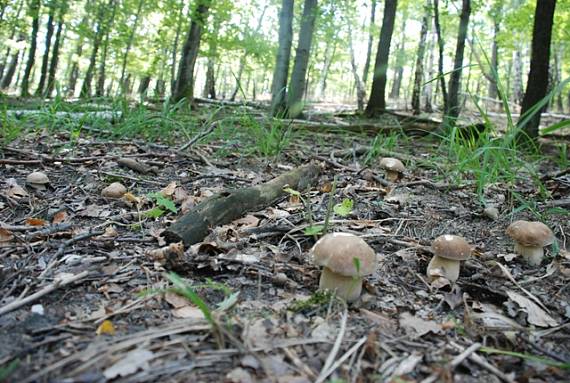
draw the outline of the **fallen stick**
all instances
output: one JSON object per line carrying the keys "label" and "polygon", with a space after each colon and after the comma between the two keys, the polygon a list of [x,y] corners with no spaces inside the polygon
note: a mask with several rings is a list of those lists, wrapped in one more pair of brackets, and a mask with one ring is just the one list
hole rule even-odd
{"label": "fallen stick", "polygon": [[72,276],[59,279],[52,283],[46,286],[37,292],[24,298],[14,301],[0,308],[0,316],[19,308],[40,298],[52,292],[61,287],[68,285],[86,277],[89,273],[89,271],[84,271],[80,273]]}
{"label": "fallen stick", "polygon": [[303,190],[316,180],[320,172],[320,167],[314,163],[290,171],[263,184],[241,189],[223,191],[209,198],[181,217],[172,225],[162,235],[168,243],[183,241],[186,246],[200,242],[207,236],[211,228],[229,223],[251,211],[257,211],[269,206],[281,197],[286,195],[283,187],[289,187],[296,190]]}

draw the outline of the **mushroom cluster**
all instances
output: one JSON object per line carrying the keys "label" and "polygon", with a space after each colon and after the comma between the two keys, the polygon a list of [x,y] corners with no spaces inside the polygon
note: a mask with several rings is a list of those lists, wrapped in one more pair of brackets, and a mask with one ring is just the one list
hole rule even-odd
{"label": "mushroom cluster", "polygon": [[346,233],[332,233],[324,236],[318,240],[311,250],[313,261],[316,264],[323,267],[320,279],[319,286],[320,290],[329,290],[336,291],[337,296],[348,302],[353,302],[359,298],[362,288],[363,277],[367,275],[371,274],[375,271],[377,262],[374,250],[361,238],[352,234]]}

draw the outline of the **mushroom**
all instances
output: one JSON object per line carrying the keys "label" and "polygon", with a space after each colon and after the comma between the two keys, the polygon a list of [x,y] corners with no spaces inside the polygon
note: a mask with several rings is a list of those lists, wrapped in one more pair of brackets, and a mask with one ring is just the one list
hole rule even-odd
{"label": "mushroom", "polygon": [[102,197],[113,198],[121,198],[127,191],[126,187],[120,183],[118,182],[113,182],[108,186],[104,188],[101,192]]}
{"label": "mushroom", "polygon": [[443,235],[436,238],[432,243],[431,247],[435,255],[430,262],[427,269],[427,276],[432,281],[439,277],[443,277],[453,283],[458,279],[460,268],[460,261],[468,259],[472,250],[468,242],[462,237],[454,235]]}
{"label": "mushroom", "polygon": [[387,179],[392,182],[395,182],[401,178],[405,170],[405,167],[401,161],[395,158],[385,157],[387,158],[382,158],[379,164],[381,168],[385,170]]}
{"label": "mushroom", "polygon": [[554,242],[554,236],[551,230],[544,224],[540,222],[531,222],[523,220],[519,220],[510,224],[506,231],[506,232],[515,242],[514,251],[522,256],[529,265],[534,266],[538,266],[542,262],[544,255],[543,247],[550,245]]}
{"label": "mushroom", "polygon": [[336,290],[336,295],[348,302],[352,302],[357,300],[361,294],[362,286],[363,276],[371,274],[375,271],[377,262],[374,250],[361,238],[352,234],[346,233],[332,233],[324,236],[318,240],[311,250],[312,257],[315,264],[323,267],[320,279],[319,286],[320,290]]}
{"label": "mushroom", "polygon": [[44,190],[46,189],[46,185],[50,183],[48,176],[44,173],[39,171],[35,171],[31,173],[26,177],[26,183],[30,185],[32,187],[38,190]]}

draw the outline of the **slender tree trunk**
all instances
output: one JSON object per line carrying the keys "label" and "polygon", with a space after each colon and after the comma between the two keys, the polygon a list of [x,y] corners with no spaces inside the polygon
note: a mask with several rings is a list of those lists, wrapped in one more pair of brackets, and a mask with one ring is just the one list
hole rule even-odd
{"label": "slender tree trunk", "polygon": [[236,83],[233,91],[230,97],[230,101],[234,101],[239,91],[242,87],[241,82],[241,77],[242,77],[245,66],[246,56],[247,55],[243,54],[240,59],[238,70],[238,71],[236,75]]}
{"label": "slender tree trunk", "polygon": [[194,69],[199,50],[202,32],[203,27],[207,19],[209,8],[211,4],[211,0],[196,0],[194,4],[195,7],[192,13],[192,20],[183,49],[178,69],[178,73],[175,90],[172,98],[177,102],[185,98],[188,103],[193,103],[194,83]]}
{"label": "slender tree trunk", "polygon": [[174,94],[176,81],[176,69],[178,46],[179,40],[182,27],[182,23],[183,19],[182,16],[184,5],[184,0],[181,0],[179,4],[179,11],[177,19],[177,24],[174,42],[173,43],[172,51],[171,74],[171,82],[170,80],[171,88],[171,93]]}
{"label": "slender tree trunk", "polygon": [[28,58],[22,79],[21,86],[21,93],[22,97],[30,97],[29,90],[30,75],[35,62],[35,57],[37,41],[37,37],[39,29],[39,25],[40,9],[41,4],[40,0],[32,0],[30,4],[30,14],[32,17],[32,29],[30,41],[30,45],[28,53]]}
{"label": "slender tree trunk", "polygon": [[[139,0],[139,2],[137,10],[127,43],[126,49],[124,53],[121,68],[121,74],[119,83],[122,85],[125,79],[125,74],[128,57],[133,44],[137,29],[140,18],[141,13],[145,0]],[[122,93],[123,95],[128,94],[124,91],[129,87],[121,87]]]}
{"label": "slender tree trunk", "polygon": [[44,93],[44,97],[50,97],[55,87],[55,80],[57,68],[59,60],[60,49],[62,38],[62,33],[64,22],[64,17],[67,10],[67,1],[63,0],[59,5],[60,7],[57,26],[55,39],[48,74],[47,81],[47,85],[46,89]]}
{"label": "slender tree trunk", "polygon": [[331,41],[327,40],[325,49],[324,58],[323,70],[320,76],[319,81],[318,90],[319,88],[319,98],[324,98],[327,84],[327,80],[330,69],[331,64],[333,59],[336,52],[337,42],[337,33],[335,33]]}
{"label": "slender tree trunk", "polygon": [[92,51],[91,53],[89,65],[87,70],[85,76],[80,93],[80,97],[83,98],[90,97],[91,93],[91,83],[94,76],[96,61],[99,49],[101,43],[104,26],[103,26],[105,14],[105,5],[102,3],[100,3],[98,9],[98,14],[96,24],[96,32],[94,38]]}
{"label": "slender tree trunk", "polygon": [[292,42],[292,28],[294,4],[294,0],[282,0],[282,4],[279,19],[279,44],[276,59],[276,63],[274,69],[271,92],[272,96],[271,105],[271,112],[273,116],[282,115],[285,108],[285,103],[287,91],[286,91],[288,76]]}
{"label": "slender tree trunk", "polygon": [[[554,57],[554,68],[555,66],[554,72],[556,77],[556,81],[555,86],[556,86],[563,80],[562,75],[563,45],[559,45],[556,50]],[[564,112],[563,99],[563,93],[559,92],[556,96],[556,107],[559,112]]]}
{"label": "slender tree trunk", "polygon": [[437,38],[438,48],[438,75],[440,82],[440,88],[442,96],[443,102],[443,111],[447,110],[448,97],[444,74],[443,62],[444,60],[444,41],[442,37],[441,30],[441,25],[439,19],[439,0],[434,0],[434,24]]}
{"label": "slender tree trunk", "polygon": [[369,34],[367,46],[366,60],[364,65],[362,78],[362,82],[366,85],[368,77],[370,65],[372,48],[373,43],[374,35],[373,27],[375,26],[375,16],[376,10],[377,0],[371,0],[371,11],[370,15]]}
{"label": "slender tree trunk", "polygon": [[54,29],[54,18],[56,6],[55,1],[51,0],[49,4],[49,9],[48,18],[46,26],[46,33],[44,53],[43,56],[39,82],[35,95],[39,96],[43,95],[47,76],[49,60],[49,56],[51,45],[51,41],[53,37]]}
{"label": "slender tree trunk", "polygon": [[396,65],[394,78],[390,92],[389,97],[396,100],[400,98],[400,92],[403,75],[405,60],[405,44],[406,38],[405,33],[405,29],[407,17],[407,13],[405,10],[402,15],[402,18],[400,34],[400,40],[398,45],[396,49],[396,58],[395,63]]}
{"label": "slender tree trunk", "polygon": [[528,77],[527,88],[522,102],[521,117],[518,122],[518,126],[523,129],[525,134],[530,138],[534,138],[538,137],[541,112],[535,113],[527,123],[523,124],[524,115],[536,104],[542,100],[546,95],[548,83],[548,79],[550,52],[550,48],[554,13],[556,4],[556,0],[537,0],[534,20],[530,70]]}
{"label": "slender tree trunk", "polygon": [[421,107],[420,105],[423,79],[424,67],[424,59],[426,47],[426,40],[429,22],[431,21],[430,6],[431,1],[428,0],[424,7],[424,15],[423,15],[419,41],[416,59],[416,64],[413,85],[412,98],[411,103],[414,115],[419,115],[421,111]]}
{"label": "slender tree trunk", "polygon": [[450,78],[449,85],[449,90],[447,108],[445,112],[444,120],[442,126],[445,129],[452,128],[460,112],[459,95],[460,84],[464,55],[465,44],[468,30],[468,25],[471,9],[471,4],[470,0],[463,0],[462,10],[460,16],[460,20],[454,63],[453,71]]}
{"label": "slender tree trunk", "polygon": [[[435,43],[432,37],[429,42],[428,49],[429,54],[428,63],[428,75],[427,79],[430,80],[424,88],[425,100],[424,108],[427,113],[433,113],[433,90],[434,82],[430,81],[435,77],[434,62],[434,49]],[[437,87],[437,81],[436,84]]]}
{"label": "slender tree trunk", "polygon": [[384,8],[384,12],[382,25],[374,69],[374,73],[371,94],[366,110],[366,115],[373,116],[382,112],[386,109],[385,89],[386,87],[387,73],[390,49],[391,41],[395,20],[397,5],[397,0],[386,0]]}
{"label": "slender tree trunk", "polygon": [[314,28],[317,10],[317,0],[305,0],[304,5],[298,44],[289,86],[289,92],[287,102],[288,118],[296,118],[301,116],[303,107],[303,97],[305,90],[307,71],[311,48]]}
{"label": "slender tree trunk", "polygon": [[117,1],[115,0],[111,0],[110,4],[112,8],[111,15],[109,19],[105,21],[105,26],[104,31],[105,37],[103,45],[101,59],[99,65],[99,70],[95,93],[96,97],[103,97],[105,92],[106,72],[106,66],[109,43],[110,36],[110,32],[114,23],[115,15],[116,15]]}
{"label": "slender tree trunk", "polygon": [[146,98],[147,91],[148,91],[151,80],[151,76],[149,75],[145,75],[141,80],[139,84],[138,92],[142,99]]}
{"label": "slender tree trunk", "polygon": [[[8,65],[6,72],[3,77],[0,86],[1,89],[9,88],[13,80],[13,78],[17,70],[18,66],[19,59],[21,52],[16,50],[12,55],[10,63]],[[21,32],[19,36],[19,41],[25,40],[25,35]]]}
{"label": "slender tree trunk", "polygon": [[358,68],[356,64],[354,46],[353,48],[352,31],[350,21],[347,21],[348,33],[348,39],[350,56],[350,60],[351,66],[356,88],[357,96],[357,108],[360,113],[364,110],[364,100],[366,96],[364,85],[362,82],[358,73]]}
{"label": "slender tree trunk", "polygon": [[[8,61],[10,60],[11,54],[10,56],[11,50],[9,46],[8,48],[4,57],[4,58],[0,64],[0,79],[2,79],[5,70],[8,65]],[[15,16],[15,20],[19,20],[22,9],[25,2],[24,0],[21,0],[18,4],[17,10]],[[9,40],[13,40],[16,35],[17,31],[17,25],[14,25],[11,31],[9,38]],[[17,51],[16,54],[16,58],[18,54],[18,52]],[[1,26],[1,22],[0,20],[0,24]]]}
{"label": "slender tree trunk", "polygon": [[514,53],[514,59],[513,57],[514,65],[514,72],[513,89],[514,101],[521,106],[524,95],[522,76],[523,68],[521,51],[517,48]]}

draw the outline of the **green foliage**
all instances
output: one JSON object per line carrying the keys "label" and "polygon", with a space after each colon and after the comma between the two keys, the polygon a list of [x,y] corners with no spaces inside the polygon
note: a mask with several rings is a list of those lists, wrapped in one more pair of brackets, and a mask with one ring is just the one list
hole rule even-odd
{"label": "green foliage", "polygon": [[348,216],[352,212],[353,206],[353,200],[345,198],[342,202],[335,205],[334,205],[333,209],[334,213],[342,217],[344,217]]}
{"label": "green foliage", "polygon": [[15,359],[6,365],[1,367],[0,368],[0,382],[8,382],[8,379],[13,372],[18,368],[20,364],[20,360],[19,359]]}
{"label": "green foliage", "polygon": [[510,351],[487,347],[481,347],[479,351],[489,354],[494,354],[507,355],[534,362],[561,369],[570,370],[570,363],[566,363],[543,357],[530,354]]}
{"label": "green foliage", "polygon": [[316,290],[308,299],[304,300],[295,300],[288,306],[288,310],[298,313],[306,313],[323,307],[330,304],[334,298],[334,292],[329,291]]}
{"label": "green foliage", "polygon": [[248,114],[241,115],[239,123],[244,129],[253,145],[249,149],[250,154],[256,154],[267,157],[273,157],[277,156],[285,149],[289,146],[294,134],[290,126],[284,126],[281,120],[273,120],[268,128]]}
{"label": "green foliage", "polygon": [[164,196],[159,192],[148,193],[147,195],[150,200],[154,202],[157,206],[146,212],[145,211],[145,216],[152,218],[158,218],[162,216],[166,210],[176,214],[177,212],[177,208],[172,200]]}

